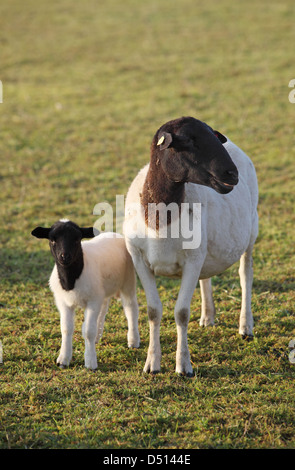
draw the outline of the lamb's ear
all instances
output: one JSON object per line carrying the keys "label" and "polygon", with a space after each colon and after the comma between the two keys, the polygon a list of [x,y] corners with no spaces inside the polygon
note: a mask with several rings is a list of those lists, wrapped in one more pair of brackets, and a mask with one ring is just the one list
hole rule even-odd
{"label": "lamb's ear", "polygon": [[80,230],[82,234],[82,238],[92,238],[96,235],[94,235],[94,231],[93,227],[83,228],[80,227]]}
{"label": "lamb's ear", "polygon": [[37,227],[31,232],[31,235],[35,236],[36,238],[43,239],[48,239],[51,228]]}
{"label": "lamb's ear", "polygon": [[173,140],[173,137],[171,133],[169,133],[162,131],[159,135],[157,146],[159,146],[161,151],[162,150],[168,148],[171,144]]}

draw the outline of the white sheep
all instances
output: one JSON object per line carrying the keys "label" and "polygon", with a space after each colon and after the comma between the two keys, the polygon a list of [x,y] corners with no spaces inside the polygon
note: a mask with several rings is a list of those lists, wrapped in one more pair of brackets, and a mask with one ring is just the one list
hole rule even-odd
{"label": "white sheep", "polygon": [[[193,373],[187,341],[187,331],[190,314],[190,304],[198,279],[200,284],[202,303],[200,326],[214,325],[215,310],[211,286],[211,277],[221,273],[240,259],[239,269],[242,297],[239,332],[244,337],[251,337],[253,333],[253,320],[251,311],[252,267],[252,249],[258,233],[258,217],[257,213],[258,189],[254,166],[246,154],[226,137],[202,122],[190,117],[185,117],[165,123],[156,133],[152,141],[150,163],[143,168],[131,183],[126,199],[124,229],[125,241],[146,294],[148,315],[150,327],[150,342],[144,371],[154,373],[160,371],[161,352],[159,331],[162,314],[162,306],[156,286],[155,276],[181,277],[181,285],[174,311],[177,328],[176,372],[191,377]],[[160,231],[164,228],[159,209],[163,207],[177,207],[177,213],[167,217],[167,237],[160,237]],[[172,236],[172,230],[187,218],[192,232],[179,230],[179,236]],[[187,239],[187,232],[193,237],[197,231],[200,235],[200,243]],[[197,204],[201,204],[201,210],[195,211]]]}
{"label": "white sheep", "polygon": [[97,360],[95,344],[101,337],[110,298],[119,292],[128,324],[128,346],[138,348],[140,341],[138,327],[138,307],[136,295],[136,276],[131,258],[126,248],[122,235],[111,233],[102,233],[91,240],[81,242],[82,238],[93,238],[93,228],[81,228],[71,221],[64,219],[57,222],[50,228],[38,227],[31,232],[34,237],[49,239],[50,248],[55,260],[55,264],[49,282],[50,287],[53,292],[56,304],[60,314],[62,341],[60,353],[56,362],[62,367],[68,366],[72,357],[72,340],[74,329],[74,315],[76,307],[81,307],[85,309],[82,331],[85,342],[85,367],[93,370],[97,369]]}

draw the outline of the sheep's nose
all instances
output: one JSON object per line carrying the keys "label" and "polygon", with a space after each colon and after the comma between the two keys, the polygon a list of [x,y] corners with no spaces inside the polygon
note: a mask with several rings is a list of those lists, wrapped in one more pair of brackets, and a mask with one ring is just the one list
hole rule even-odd
{"label": "sheep's nose", "polygon": [[65,253],[61,253],[60,258],[63,263],[67,263],[71,260],[71,256],[69,254]]}
{"label": "sheep's nose", "polygon": [[226,176],[229,176],[231,179],[231,183],[233,184],[237,184],[238,182],[238,171],[236,170],[227,170],[226,172]]}

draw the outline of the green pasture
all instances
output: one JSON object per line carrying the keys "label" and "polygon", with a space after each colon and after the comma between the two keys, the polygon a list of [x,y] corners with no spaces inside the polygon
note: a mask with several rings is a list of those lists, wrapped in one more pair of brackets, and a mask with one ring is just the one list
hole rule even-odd
{"label": "green pasture", "polygon": [[[0,77],[3,92],[0,107],[0,335],[3,359],[0,369],[0,449],[84,449],[207,449],[294,448],[295,365],[289,361],[289,341],[295,338],[295,260],[294,251],[295,105],[289,101],[289,82],[294,78],[295,10],[294,1],[166,0],[51,0],[11,0],[0,3]],[[115,208],[116,195],[125,195],[132,180],[142,166],[148,162],[150,142],[155,132],[164,122],[183,115],[191,115],[206,122],[227,135],[251,157],[256,167],[260,189],[259,207],[260,231],[254,253],[253,309],[255,324],[253,341],[243,341],[238,334],[240,291],[237,264],[213,281],[217,314],[215,327],[205,329],[199,327],[200,295],[198,286],[192,304],[189,331],[189,342],[195,377],[190,379],[175,375],[176,330],[173,311],[179,287],[178,281],[158,279],[159,289],[164,305],[161,333],[162,372],[154,376],[142,372],[147,352],[149,333],[144,292],[138,283],[141,347],[137,350],[127,349],[125,318],[119,301],[112,302],[106,321],[103,338],[97,347],[98,369],[95,373],[84,369],[84,347],[81,331],[83,312],[77,311],[73,359],[70,369],[60,370],[55,364],[60,345],[59,317],[47,283],[53,264],[47,242],[33,238],[29,233],[37,225],[50,225],[64,216],[86,226],[95,224],[94,205],[105,200]]]}

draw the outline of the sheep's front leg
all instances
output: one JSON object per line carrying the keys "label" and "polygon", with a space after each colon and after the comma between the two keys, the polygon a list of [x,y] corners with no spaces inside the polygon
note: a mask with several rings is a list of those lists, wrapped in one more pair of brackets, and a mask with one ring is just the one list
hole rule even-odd
{"label": "sheep's front leg", "polygon": [[193,370],[191,365],[190,356],[187,339],[187,333],[190,314],[190,306],[192,298],[199,276],[200,270],[196,270],[195,266],[190,263],[185,265],[183,271],[181,285],[174,311],[177,330],[177,340],[176,363],[176,373],[189,377],[193,377]]}
{"label": "sheep's front leg", "polygon": [[85,352],[84,356],[85,360],[85,367],[93,370],[97,369],[97,359],[95,343],[97,335],[97,326],[98,314],[101,308],[102,303],[95,303],[93,304],[89,303],[86,308],[84,315],[83,331],[83,335],[85,342]]}
{"label": "sheep's front leg", "polygon": [[160,371],[161,356],[160,335],[160,326],[162,315],[162,306],[157,289],[156,284],[155,277],[145,264],[141,256],[139,255],[132,257],[137,272],[145,292],[147,303],[147,309],[149,324],[150,336],[148,352],[146,362],[144,368],[144,372],[156,373]]}
{"label": "sheep's front leg", "polygon": [[74,309],[72,309],[60,302],[58,306],[60,313],[60,323],[62,339],[60,353],[56,361],[58,365],[62,368],[69,366],[70,362],[72,358],[72,341],[74,329],[74,318],[75,316]]}
{"label": "sheep's front leg", "polygon": [[212,291],[211,279],[206,279],[200,280],[200,286],[202,302],[202,309],[201,313],[200,326],[206,326],[214,325],[215,315],[215,309]]}
{"label": "sheep's front leg", "polygon": [[138,305],[136,295],[132,296],[121,293],[121,298],[124,310],[125,315],[127,320],[128,326],[127,340],[129,348],[139,348],[140,342],[140,337],[138,327]]}
{"label": "sheep's front leg", "polygon": [[148,315],[149,325],[149,330],[150,334],[149,345],[147,357],[144,368],[144,372],[149,372],[155,374],[160,372],[161,357],[160,334],[160,326],[162,315],[162,305],[155,306],[155,307],[148,303],[147,311]]}
{"label": "sheep's front leg", "polygon": [[253,337],[253,328],[254,324],[253,319],[251,308],[251,296],[253,279],[252,254],[252,246],[243,254],[240,260],[240,265],[239,269],[240,281],[242,292],[242,300],[240,318],[239,332],[243,338],[249,338]]}

